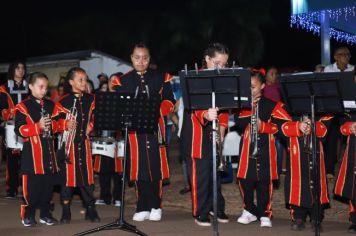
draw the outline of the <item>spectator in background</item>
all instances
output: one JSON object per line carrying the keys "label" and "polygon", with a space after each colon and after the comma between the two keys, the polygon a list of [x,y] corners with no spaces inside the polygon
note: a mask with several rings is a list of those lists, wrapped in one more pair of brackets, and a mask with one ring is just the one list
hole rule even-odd
{"label": "spectator in background", "polygon": [[109,79],[107,74],[103,73],[100,73],[97,77],[97,78],[99,81],[99,88],[101,84],[107,82],[108,82]]}
{"label": "spectator in background", "polygon": [[349,49],[346,47],[340,47],[336,49],[334,53],[334,58],[335,62],[325,67],[324,72],[334,72],[353,71],[354,69],[354,65],[349,64],[349,63],[351,56]]}
{"label": "spectator in background", "polygon": [[[340,115],[335,115],[332,119],[327,135],[325,143],[325,165],[327,176],[329,180],[333,180],[335,168],[335,165],[337,161],[337,146],[338,140],[342,139],[339,130],[340,124],[339,126]],[[340,72],[353,71],[355,66],[348,63],[351,57],[350,50],[346,47],[340,47],[335,50],[334,54],[334,58],[335,62],[325,67],[324,72]]]}
{"label": "spectator in background", "polygon": [[104,82],[100,84],[98,90],[98,91],[102,92],[106,92],[109,91],[108,84],[108,82]]}
{"label": "spectator in background", "polygon": [[87,93],[91,94],[94,93],[94,86],[93,81],[88,78],[87,81]]}
{"label": "spectator in background", "polygon": [[[263,96],[272,100],[276,102],[282,101],[281,96],[281,90],[280,85],[278,79],[278,69],[274,66],[269,66],[271,67],[267,67],[266,74],[266,82],[265,86],[263,90]],[[278,173],[279,175],[285,172],[285,167],[283,171],[283,155],[284,147],[280,138],[276,137],[276,141],[275,142],[277,150],[277,163]],[[274,188],[278,189],[279,187],[279,180],[277,180],[273,182],[273,184]]]}

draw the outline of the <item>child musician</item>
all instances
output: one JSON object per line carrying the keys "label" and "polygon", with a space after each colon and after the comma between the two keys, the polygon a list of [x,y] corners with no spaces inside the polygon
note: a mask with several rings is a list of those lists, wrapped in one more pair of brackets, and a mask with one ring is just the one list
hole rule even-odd
{"label": "child musician", "polygon": [[[242,215],[238,218],[237,222],[243,224],[248,224],[259,219],[261,227],[272,227],[271,219],[272,213],[271,205],[272,191],[272,181],[278,179],[277,164],[277,157],[274,134],[278,133],[278,127],[285,121],[290,119],[290,117],[283,107],[282,103],[273,101],[263,97],[261,92],[265,85],[265,70],[252,70],[251,81],[252,109],[240,111],[236,123],[239,128],[244,130],[242,141],[242,147],[237,175],[239,185],[244,204],[244,209]],[[254,203],[254,192],[256,191],[257,204]]]}
{"label": "child musician", "polygon": [[[186,161],[191,182],[191,191],[193,216],[197,225],[202,226],[210,226],[211,224],[209,215],[213,213],[213,193],[212,189],[213,183],[212,168],[213,164],[212,141],[212,121],[217,120],[220,124],[220,137],[223,137],[228,121],[228,113],[222,113],[218,114],[218,108],[211,108],[207,110],[184,111],[181,135],[182,156]],[[203,64],[203,69],[207,69],[224,68],[227,63],[229,56],[229,50],[223,44],[217,43],[213,43],[208,46],[204,53]],[[217,215],[217,220],[221,223],[225,223],[229,222],[229,218],[225,213],[225,200],[221,192],[221,180],[220,171],[217,174],[217,194],[218,198]]]}
{"label": "child musician", "polygon": [[165,131],[164,118],[173,111],[175,101],[173,95],[170,83],[172,76],[158,72],[157,70],[149,68],[150,62],[150,55],[149,48],[141,42],[134,47],[131,56],[132,65],[134,69],[126,74],[112,81],[118,93],[133,93],[139,98],[147,98],[151,96],[159,96],[161,100],[158,129],[153,132],[147,132],[139,133],[135,131],[130,131],[128,139],[129,148],[128,149],[127,159],[128,169],[130,174],[129,178],[136,183],[137,197],[137,203],[136,212],[133,217],[133,221],[142,221],[146,220],[155,221],[160,221],[162,216],[162,180],[169,178],[169,174],[167,158],[164,143]]}
{"label": "child musician", "polygon": [[[307,215],[308,213],[314,223],[317,218],[319,223],[323,218],[323,209],[328,206],[329,200],[327,192],[327,185],[325,172],[325,168],[323,147],[321,141],[325,136],[327,132],[327,126],[333,116],[324,116],[320,118],[315,122],[317,142],[317,148],[320,178],[320,190],[319,194],[320,198],[320,212],[319,216],[315,216],[314,208],[315,200],[315,190],[317,186],[314,182],[314,168],[312,156],[311,141],[311,122],[309,118],[304,116],[296,121],[289,121],[282,125],[282,131],[285,136],[289,138],[289,164],[287,165],[287,169],[285,181],[285,191],[286,203],[290,210],[290,214],[292,219],[291,230],[299,231],[304,229]],[[313,222],[312,227],[316,226]]]}
{"label": "child musician", "polygon": [[[93,195],[94,185],[93,171],[90,141],[88,136],[93,128],[93,112],[95,104],[94,95],[85,93],[87,86],[87,73],[81,68],[75,67],[70,69],[66,77],[65,84],[65,90],[66,94],[56,103],[53,113],[53,117],[58,121],[59,132],[63,132],[69,136],[67,140],[62,144],[58,154],[59,160],[66,160],[61,163],[61,179],[62,183],[61,190],[61,197],[63,209],[61,223],[70,223],[71,219],[70,202],[72,198],[73,188],[78,187],[86,208],[86,218],[93,222],[100,221],[100,219],[95,208],[95,200]],[[70,111],[76,110],[75,113]],[[69,155],[65,155],[66,151]]]}
{"label": "child musician", "polygon": [[16,134],[22,137],[24,142],[21,158],[21,166],[23,185],[23,195],[25,202],[21,207],[21,216],[23,225],[27,227],[36,225],[35,214],[36,208],[40,208],[40,223],[50,225],[57,223],[57,220],[50,214],[50,202],[52,195],[54,176],[58,173],[58,168],[54,148],[53,140],[51,136],[51,130],[55,131],[55,126],[49,115],[54,110],[54,102],[43,98],[47,94],[48,83],[48,79],[46,75],[40,72],[35,72],[30,75],[29,82],[29,87],[32,95],[20,103],[16,105],[15,124],[15,130]]}
{"label": "child musician", "polygon": [[349,201],[349,209],[350,207],[349,218],[351,224],[348,230],[349,233],[356,233],[356,195],[355,190],[356,186],[355,182],[356,174],[356,150],[355,152],[356,144],[356,114],[355,113],[351,114],[345,114],[343,123],[340,128],[341,133],[345,136],[347,136],[347,145],[344,154],[343,160],[340,168],[338,177],[335,186],[335,194],[347,198]]}
{"label": "child musician", "polygon": [[[120,141],[117,146],[115,151],[114,158],[112,158],[102,155],[95,155],[94,166],[94,172],[98,173],[99,177],[100,191],[100,198],[96,200],[95,205],[110,205],[112,201],[115,206],[120,207],[121,205],[122,178],[123,169],[122,160],[123,156],[118,156],[122,154],[120,154],[119,145]],[[108,84],[108,92],[116,92],[111,82],[117,79],[123,74],[119,72],[111,75]],[[117,131],[102,130],[103,136],[109,137],[118,138]],[[111,185],[112,179],[114,185],[111,191]],[[105,83],[100,84],[104,85]]]}

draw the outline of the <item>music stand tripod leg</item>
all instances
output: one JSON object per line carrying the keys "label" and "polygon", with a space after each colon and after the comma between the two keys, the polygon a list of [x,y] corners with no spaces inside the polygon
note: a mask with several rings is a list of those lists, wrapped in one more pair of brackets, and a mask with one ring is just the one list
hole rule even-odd
{"label": "music stand tripod leg", "polygon": [[146,236],[148,235],[144,233],[137,229],[136,226],[132,225],[128,223],[124,220],[125,196],[125,189],[126,167],[126,155],[127,151],[126,150],[127,146],[128,134],[128,129],[129,123],[125,123],[125,143],[124,148],[123,167],[122,182],[121,203],[120,210],[119,219],[111,223],[101,226],[82,232],[75,234],[75,236],[80,236],[89,234],[97,232],[104,230],[107,230],[118,229],[136,234],[142,236]]}

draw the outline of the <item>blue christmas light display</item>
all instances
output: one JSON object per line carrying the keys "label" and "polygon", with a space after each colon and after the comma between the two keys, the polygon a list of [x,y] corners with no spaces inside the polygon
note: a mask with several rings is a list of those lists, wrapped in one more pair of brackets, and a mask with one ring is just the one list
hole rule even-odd
{"label": "blue christmas light display", "polygon": [[[291,27],[295,26],[295,27],[304,29],[317,35],[320,35],[320,25],[317,24],[320,22],[321,12],[319,11],[317,12],[303,13],[299,14],[291,15]],[[350,7],[346,7],[337,9],[329,10],[325,10],[328,15],[330,20],[333,20],[337,22],[342,16],[347,21],[356,22],[356,6],[352,6]],[[356,43],[356,35],[355,35],[338,30],[334,28],[330,27],[330,37],[338,41],[342,41],[352,45]]]}

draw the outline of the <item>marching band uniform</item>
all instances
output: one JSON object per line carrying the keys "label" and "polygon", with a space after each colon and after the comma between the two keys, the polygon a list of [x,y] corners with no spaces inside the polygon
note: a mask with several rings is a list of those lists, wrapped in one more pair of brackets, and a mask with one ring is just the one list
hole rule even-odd
{"label": "marching band uniform", "polygon": [[[307,214],[309,213],[313,222],[316,218],[313,209],[313,205],[315,204],[314,193],[315,189],[313,160],[310,148],[310,141],[304,143],[306,136],[300,131],[299,126],[300,121],[294,121],[290,120],[282,125],[282,131],[284,135],[289,138],[289,158],[287,166],[287,170],[285,180],[285,194],[286,204],[289,209],[292,220],[291,230],[299,230],[303,229]],[[319,216],[319,222],[321,222],[323,215],[323,208],[327,207],[329,200],[328,196],[326,175],[325,170],[324,153],[322,141],[326,136],[328,123],[332,120],[332,116],[327,115],[320,118],[315,122],[317,142],[318,164],[319,162],[320,184],[320,195],[321,213]]]}
{"label": "marching band uniform", "polygon": [[[16,198],[18,192],[18,188],[20,183],[19,178],[21,150],[18,149],[6,148],[7,163],[6,170],[6,188],[7,194],[6,198],[11,198],[9,199]],[[27,83],[24,79],[19,85],[13,80],[8,80],[7,92],[12,97],[6,97],[9,104],[7,111],[3,113],[4,118],[12,119],[15,114],[15,110],[10,108],[13,107],[13,109],[16,105],[28,97],[28,90]]]}
{"label": "marching band uniform", "polygon": [[[61,220],[61,223],[69,223],[71,219],[70,204],[74,187],[79,187],[81,195],[87,209],[86,214],[86,219],[90,219],[92,221],[100,221],[95,208],[95,200],[93,195],[94,185],[93,169],[91,151],[89,136],[86,133],[87,127],[93,127],[93,111],[95,107],[95,99],[93,95],[85,93],[81,94],[76,94],[72,92],[63,96],[56,104],[53,113],[53,118],[57,121],[59,132],[64,132],[66,125],[66,117],[74,103],[74,99],[77,99],[75,106],[77,110],[76,125],[76,130],[74,140],[70,148],[69,160],[64,162],[65,156],[62,149],[58,152],[58,157],[61,162],[60,164],[61,168],[61,199],[63,202],[63,212]],[[69,200],[68,204],[64,203]]]}
{"label": "marching band uniform", "polygon": [[347,136],[347,143],[342,162],[339,172],[334,191],[336,195],[344,197],[349,200],[349,218],[351,225],[348,232],[356,233],[356,195],[355,191],[356,183],[355,185],[356,171],[356,153],[355,149],[356,145],[356,135],[351,132],[351,127],[352,123],[356,122],[356,114],[345,114],[345,116],[343,119],[343,123],[340,128],[342,135]]}
{"label": "marching band uniform", "polygon": [[151,69],[147,69],[144,73],[138,73],[135,69],[112,81],[112,83],[118,93],[124,92],[129,93],[137,93],[137,96],[142,96],[145,98],[159,95],[161,99],[159,123],[159,129],[152,133],[138,133],[134,131],[130,131],[128,136],[127,163],[130,181],[136,181],[137,208],[133,219],[140,221],[147,219],[155,221],[160,220],[162,212],[161,210],[162,192],[162,179],[169,179],[169,172],[166,152],[164,144],[165,134],[165,130],[164,119],[169,113],[173,111],[175,101],[170,83],[172,76],[168,74],[162,74],[155,70]]}
{"label": "marching band uniform", "polygon": [[[204,226],[209,226],[210,224],[209,213],[213,210],[212,171],[213,161],[212,144],[212,123],[204,119],[204,114],[208,110],[201,110],[191,111],[185,110],[184,115],[181,136],[182,147],[185,147],[181,150],[183,156],[187,161],[188,172],[190,176],[191,186],[193,216],[197,224]],[[217,174],[217,194],[218,198],[217,215],[218,221],[224,223],[228,222],[228,218],[225,213],[225,200],[221,192],[221,176],[219,171]],[[228,113],[225,112],[218,115],[219,126],[228,127]]]}
{"label": "marching band uniform", "polygon": [[0,111],[1,116],[4,121],[8,121],[10,119],[14,109],[15,108],[11,97],[6,88],[3,84],[1,87],[0,85]]}
{"label": "marching band uniform", "polygon": [[[242,141],[240,145],[241,151],[237,175],[239,185],[244,204],[244,209],[242,214],[238,219],[238,223],[247,224],[258,219],[261,221],[261,227],[272,227],[270,220],[272,214],[271,201],[273,188],[272,181],[278,179],[277,162],[277,155],[274,136],[278,131],[283,122],[290,119],[289,115],[285,110],[282,103],[278,102],[277,103],[262,96],[258,103],[259,111],[259,118],[261,121],[258,132],[258,147],[260,156],[255,159],[250,157],[250,152],[253,148],[250,144],[251,139],[250,128],[250,122],[252,113],[252,109],[244,109],[239,112],[237,116],[236,124],[238,128],[244,130]],[[256,190],[257,206],[254,202],[254,188]]]}
{"label": "marching band uniform", "polygon": [[[121,199],[122,177],[122,173],[123,169],[122,160],[118,157],[117,157],[115,152],[115,157],[113,158],[100,155],[95,155],[94,166],[94,173],[98,173],[99,177],[100,191],[100,199],[97,199],[95,204],[100,205],[106,204],[110,205],[113,197],[113,203],[117,206],[121,206]],[[113,178],[113,191],[111,191],[111,181]]]}
{"label": "marching band uniform", "polygon": [[[17,105],[16,106],[15,127],[15,131],[17,135],[22,137],[24,142],[21,158],[21,165],[23,193],[25,204],[21,205],[21,216],[24,226],[30,226],[35,223],[35,211],[38,206],[40,209],[40,222],[49,225],[56,223],[50,212],[50,202],[52,195],[54,176],[59,171],[55,154],[53,140],[49,138],[42,137],[42,131],[38,123],[41,118],[41,106],[38,99],[37,99],[31,95],[25,100]],[[43,99],[43,107],[45,111],[51,114],[55,104],[49,100]],[[52,129],[55,133],[56,127],[52,121]]]}

